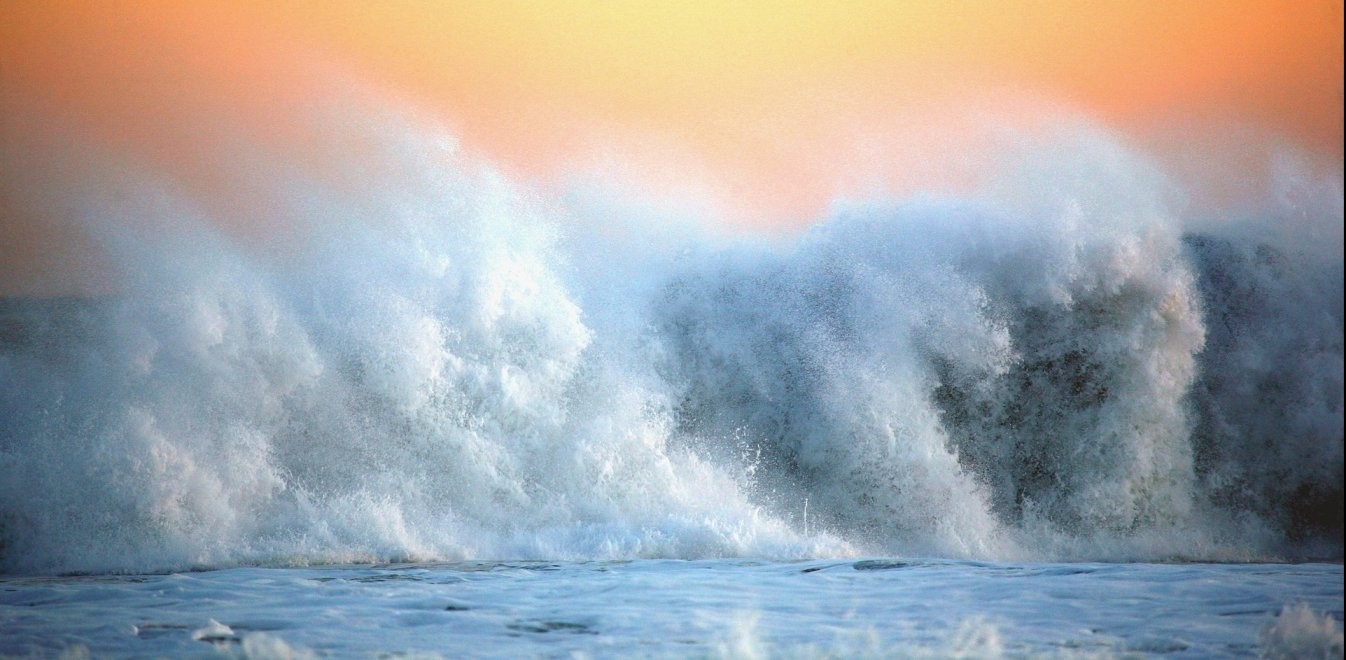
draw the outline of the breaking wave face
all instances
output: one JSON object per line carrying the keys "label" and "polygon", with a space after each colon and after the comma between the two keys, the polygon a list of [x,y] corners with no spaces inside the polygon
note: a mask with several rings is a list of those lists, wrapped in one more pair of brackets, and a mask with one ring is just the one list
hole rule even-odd
{"label": "breaking wave face", "polygon": [[[1188,231],[1162,176],[1097,130],[1085,130],[1009,157],[1003,183],[963,199],[849,206],[788,242],[715,236],[690,224],[674,226],[590,197],[557,211],[457,155],[435,131],[392,117],[359,127],[384,149],[366,184],[353,190],[275,175],[273,205],[300,236],[279,255],[231,241],[182,194],[134,181],[139,207],[96,206],[87,222],[121,267],[122,293],[103,299],[4,300],[0,316],[0,522],[3,566],[12,571],[142,570],[238,564],[411,560],[920,554],[998,559],[1245,559],[1342,555],[1342,250],[1310,250],[1286,232],[1342,225],[1341,180],[1299,191],[1259,217]],[[161,232],[125,218],[160,217]],[[267,168],[259,157],[236,167]]]}

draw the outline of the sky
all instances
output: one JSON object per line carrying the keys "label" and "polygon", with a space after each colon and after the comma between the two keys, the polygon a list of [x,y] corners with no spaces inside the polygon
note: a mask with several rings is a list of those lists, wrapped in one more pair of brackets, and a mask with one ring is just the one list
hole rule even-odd
{"label": "sky", "polygon": [[255,234],[268,220],[268,205],[219,153],[226,132],[292,155],[319,175],[333,150],[360,150],[360,144],[333,145],[307,125],[315,103],[340,104],[333,84],[410,108],[451,130],[465,151],[540,189],[563,186],[578,176],[615,176],[652,198],[697,196],[728,223],[761,228],[795,228],[818,219],[836,198],[956,189],[976,176],[979,147],[996,125],[1028,126],[1060,112],[1090,117],[1188,180],[1197,197],[1217,206],[1257,186],[1273,150],[1292,150],[1321,170],[1340,173],[1342,160],[1342,3],[1338,0],[891,2],[519,2],[345,1],[230,2],[9,0],[0,3],[0,294],[61,292],[80,288],[81,277],[62,275],[81,259],[68,199],[90,180],[72,175],[83,152],[122,154],[170,177],[237,232]]}

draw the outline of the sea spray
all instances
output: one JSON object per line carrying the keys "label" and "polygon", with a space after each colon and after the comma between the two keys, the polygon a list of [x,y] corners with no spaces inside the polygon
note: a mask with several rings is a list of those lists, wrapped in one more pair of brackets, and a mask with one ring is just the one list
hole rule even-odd
{"label": "sea spray", "polygon": [[[161,216],[162,233],[121,235],[117,208],[90,218],[123,260],[123,291],[118,296],[75,306],[71,322],[50,318],[47,303],[15,303],[4,358],[3,511],[7,566],[29,570],[147,569],[254,562],[296,563],[411,558],[737,555],[752,552],[809,555],[817,542],[845,551],[841,541],[802,542],[782,523],[761,517],[731,479],[689,453],[669,450],[656,396],[635,387],[597,352],[581,314],[556,276],[550,224],[494,175],[475,176],[449,154],[416,154],[427,178],[385,180],[350,195],[352,214],[298,218],[315,230],[286,260],[266,260],[219,235],[186,204],[134,209]],[[330,190],[308,195],[291,213],[340,213],[340,205],[319,203]]]}
{"label": "sea spray", "polygon": [[[1282,226],[1235,224],[1190,233],[1164,177],[1097,129],[1027,147],[990,189],[963,198],[853,204],[791,240],[725,239],[688,224],[672,229],[613,203],[551,207],[462,156],[436,130],[378,115],[377,121],[336,123],[332,132],[360,131],[384,150],[350,167],[355,187],[287,170],[282,156],[238,149],[240,169],[275,170],[265,191],[288,238],[282,251],[229,236],[165,176],[127,174],[121,194],[87,199],[88,226],[117,266],[118,294],[99,299],[4,300],[0,357],[0,518],[5,568],[20,571],[139,570],[239,564],[483,558],[808,557],[871,553],[996,558],[1255,558],[1340,553],[1341,510],[1341,250],[1306,256],[1270,237]],[[1340,203],[1315,206],[1306,227],[1342,222]]]}

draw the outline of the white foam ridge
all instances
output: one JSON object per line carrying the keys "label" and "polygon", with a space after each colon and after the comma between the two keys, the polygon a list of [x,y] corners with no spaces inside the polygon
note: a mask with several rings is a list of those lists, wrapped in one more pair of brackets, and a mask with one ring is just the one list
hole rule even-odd
{"label": "white foam ridge", "polygon": [[1341,622],[1333,618],[1330,614],[1317,612],[1305,604],[1285,605],[1278,615],[1259,634],[1259,657],[1277,660],[1295,658],[1341,658],[1346,647],[1343,642],[1343,630]]}
{"label": "white foam ridge", "polygon": [[[288,243],[265,250],[220,232],[210,213],[161,177],[127,175],[131,196],[88,203],[88,222],[118,266],[119,294],[95,299],[6,299],[0,306],[0,566],[16,572],[133,571],[236,565],[411,560],[764,556],[925,555],[1003,559],[1233,559],[1342,557],[1342,250],[1309,250],[1277,237],[1289,227],[1342,225],[1341,179],[1295,191],[1286,203],[1256,217],[1188,231],[1180,199],[1161,174],[1099,129],[1083,130],[1009,156],[1000,184],[966,197],[852,204],[790,240],[724,236],[587,197],[552,205],[455,152],[451,139],[408,119],[340,125],[384,146],[376,166],[359,163],[364,185],[337,188],[269,164],[276,154],[246,158],[237,168],[275,168],[268,190]],[[1292,224],[1275,214],[1313,213]]]}

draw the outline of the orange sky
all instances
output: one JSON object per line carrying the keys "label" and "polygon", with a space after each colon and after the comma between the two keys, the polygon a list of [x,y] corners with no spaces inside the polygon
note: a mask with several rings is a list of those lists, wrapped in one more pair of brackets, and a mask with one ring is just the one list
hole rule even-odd
{"label": "orange sky", "polygon": [[[937,165],[960,140],[941,135],[948,99],[1007,113],[1017,99],[1044,98],[1087,113],[1145,143],[1227,153],[1227,126],[1249,127],[1313,154],[1339,171],[1342,157],[1342,2],[1313,0],[944,2],[477,2],[331,0],[234,2],[9,0],[0,4],[0,173],[0,231],[12,238],[0,250],[5,272],[39,269],[42,251],[61,241],[59,180],[53,183],[38,135],[58,125],[112,152],[125,151],[175,176],[217,214],[244,226],[265,221],[267,206],[236,174],[221,170],[210,132],[217,123],[279,149],[314,155],[305,161],[320,172],[324,154],[343,145],[321,144],[301,111],[328,94],[315,72],[339,72],[434,114],[454,129],[468,150],[526,180],[546,182],[610,156],[630,169],[634,182],[656,188],[679,176],[710,185],[709,194],[741,221],[760,224],[816,217],[834,195],[858,193],[870,182],[902,192],[958,170]],[[45,202],[18,188],[33,185],[47,187]],[[926,168],[926,179],[905,172]]]}
{"label": "orange sky", "polygon": [[1071,0],[1025,2],[735,2],[597,3],[493,2],[451,10],[438,3],[324,3],[283,13],[274,23],[307,26],[305,32],[458,120],[467,141],[508,164],[539,174],[583,151],[585,139],[610,140],[614,131],[654,140],[667,136],[699,158],[763,215],[815,214],[841,182],[830,180],[848,131],[895,116],[906,119],[930,99],[974,95],[991,86],[1043,95],[1099,114],[1105,121],[1145,131],[1152,123],[1182,117],[1257,124],[1310,148],[1340,154],[1342,131],[1342,38],[1340,2],[1300,2],[1082,2]]}

